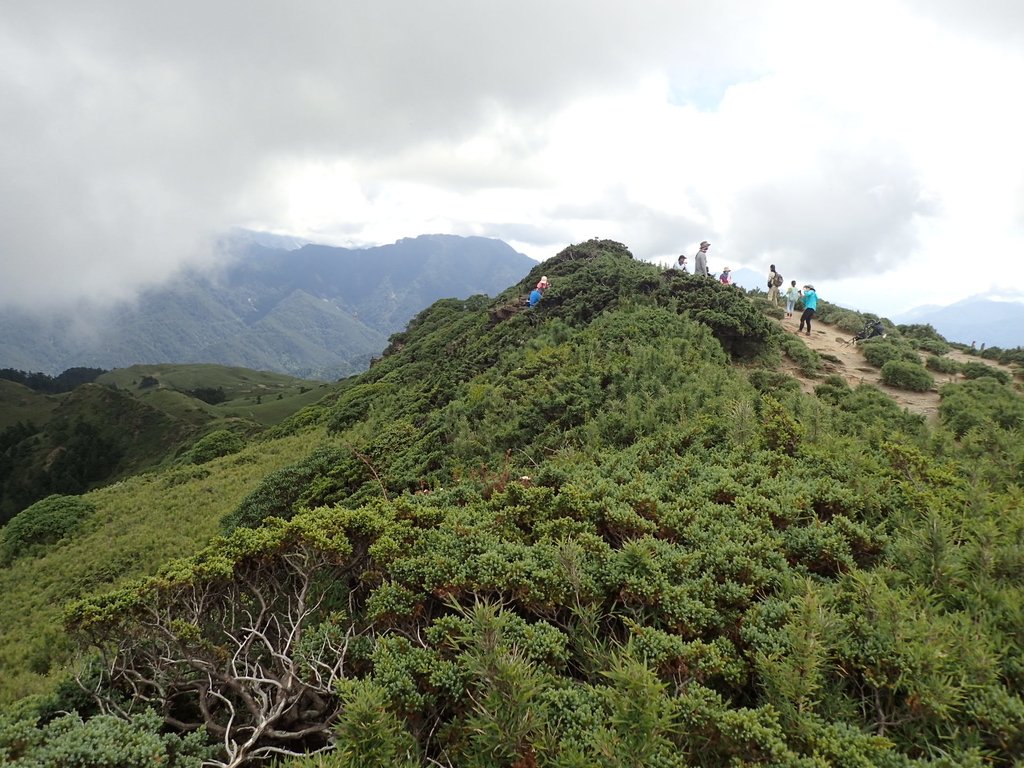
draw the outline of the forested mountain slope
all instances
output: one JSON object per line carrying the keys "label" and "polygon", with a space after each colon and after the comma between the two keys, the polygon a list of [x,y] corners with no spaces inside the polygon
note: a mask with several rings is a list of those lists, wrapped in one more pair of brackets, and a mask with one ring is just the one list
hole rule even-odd
{"label": "forested mountain slope", "polygon": [[[9,756],[37,754],[122,727],[159,756],[203,755],[215,765],[246,765],[262,755],[325,751],[319,758],[296,758],[288,765],[573,766],[1013,766],[1024,749],[1024,509],[1024,403],[1012,383],[986,377],[945,386],[937,426],[903,410],[879,390],[828,377],[809,395],[778,367],[800,342],[777,328],[741,290],[637,262],[616,242],[592,241],[567,248],[496,299],[442,300],[419,314],[374,366],[264,436],[263,451],[286,440],[303,453],[268,475],[221,520],[223,535],[192,557],[167,564],[157,576],[87,597],[68,610],[65,627],[84,652],[76,671],[95,697],[82,697],[70,686],[21,706],[21,751],[0,739]],[[156,711],[125,726],[103,718],[57,720],[60,729],[31,727],[74,706],[87,717],[99,703],[115,712]],[[524,311],[520,298],[544,271],[553,284],[538,307]],[[189,737],[155,736],[161,720]],[[230,455],[207,465],[214,474],[233,465]]]}
{"label": "forested mountain slope", "polygon": [[9,308],[0,309],[0,366],[54,374],[72,366],[119,368],[137,364],[208,363],[287,373],[307,379],[332,380],[364,370],[385,345],[389,335],[403,327],[414,314],[441,297],[497,293],[527,272],[536,263],[501,241],[478,237],[426,235],[375,248],[351,249],[309,244],[297,249],[265,246],[246,238],[230,243],[234,259],[217,271],[191,271],[143,292],[135,301],[108,306],[86,305],[65,311],[56,309],[30,313]]}

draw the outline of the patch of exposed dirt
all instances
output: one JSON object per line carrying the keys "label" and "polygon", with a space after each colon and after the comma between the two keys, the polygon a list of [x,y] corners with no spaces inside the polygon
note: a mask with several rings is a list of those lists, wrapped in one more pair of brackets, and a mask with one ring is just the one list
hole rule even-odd
{"label": "patch of exposed dirt", "polygon": [[[871,384],[890,396],[901,406],[913,413],[921,414],[932,420],[937,419],[939,401],[938,388],[947,383],[965,380],[958,374],[944,374],[930,371],[935,380],[935,387],[929,392],[914,392],[893,388],[882,383],[880,370],[868,364],[861,351],[851,340],[854,335],[827,324],[814,320],[811,336],[798,333],[799,316],[777,321],[786,332],[797,334],[799,339],[822,356],[822,376],[833,374],[843,377],[852,388],[862,383]],[[790,359],[784,358],[783,370],[796,378],[805,392],[811,393],[821,379],[808,377]],[[952,350],[947,356],[959,362],[981,362],[1013,373],[1010,368],[978,357],[965,355],[958,350]]]}

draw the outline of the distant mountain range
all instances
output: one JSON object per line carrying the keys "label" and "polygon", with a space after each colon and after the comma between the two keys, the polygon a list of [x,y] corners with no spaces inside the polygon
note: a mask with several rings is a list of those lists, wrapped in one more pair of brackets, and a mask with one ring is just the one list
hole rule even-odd
{"label": "distant mountain range", "polygon": [[363,250],[317,245],[261,233],[235,231],[223,243],[235,255],[230,265],[216,273],[191,272],[140,295],[136,302],[39,316],[16,310],[0,310],[0,367],[55,374],[72,367],[121,368],[136,364],[181,363],[211,363],[284,373],[308,379],[334,379],[361,371],[385,348],[389,335],[404,328],[411,317],[440,298],[498,293],[521,278],[537,263],[500,240],[444,235],[425,235]]}
{"label": "distant mountain range", "polygon": [[1010,296],[995,298],[983,295],[976,295],[947,306],[922,306],[897,315],[889,319],[901,324],[930,324],[948,340],[969,344],[974,342],[979,346],[1013,348],[1024,345],[1024,295]]}

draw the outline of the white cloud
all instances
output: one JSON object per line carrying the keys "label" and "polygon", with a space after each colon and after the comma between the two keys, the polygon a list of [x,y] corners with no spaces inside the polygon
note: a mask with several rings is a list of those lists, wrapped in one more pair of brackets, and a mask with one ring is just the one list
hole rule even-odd
{"label": "white cloud", "polygon": [[884,312],[1024,283],[1024,106],[1016,93],[1024,80],[1023,5],[995,0],[841,4],[791,0],[758,3],[591,0],[417,3],[310,0],[298,6],[235,0],[212,4],[186,0],[165,7],[111,0],[84,5],[68,1],[11,5],[0,12],[0,196],[0,301],[34,303],[85,296],[116,297],[211,256],[203,246],[210,234],[241,224],[349,245],[369,245],[432,231],[500,237],[539,259],[593,235],[621,240],[640,258],[666,258],[712,239],[712,261],[760,269],[775,260],[788,276],[815,280],[823,296],[863,303]]}

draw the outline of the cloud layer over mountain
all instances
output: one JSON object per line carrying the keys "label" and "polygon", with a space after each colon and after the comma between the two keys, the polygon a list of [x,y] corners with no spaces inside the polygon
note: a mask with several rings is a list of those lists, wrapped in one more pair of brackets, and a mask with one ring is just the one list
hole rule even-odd
{"label": "cloud layer over mountain", "polygon": [[220,258],[209,246],[213,236],[239,224],[350,246],[372,245],[429,232],[495,236],[540,259],[570,243],[598,236],[622,240],[639,258],[666,260],[710,238],[713,260],[760,269],[777,260],[795,277],[824,281],[828,298],[895,309],[959,297],[964,289],[938,277],[967,257],[998,265],[999,281],[1024,285],[1020,254],[1024,236],[1024,108],[1015,94],[1024,78],[1023,6],[1007,2],[867,2],[845,7],[802,0],[614,3],[607,0],[406,3],[311,0],[297,6],[266,2],[139,4],[116,0],[13,4],[0,13],[0,95],[5,105],[0,146],[0,301],[27,305],[128,296],[180,268]]}

